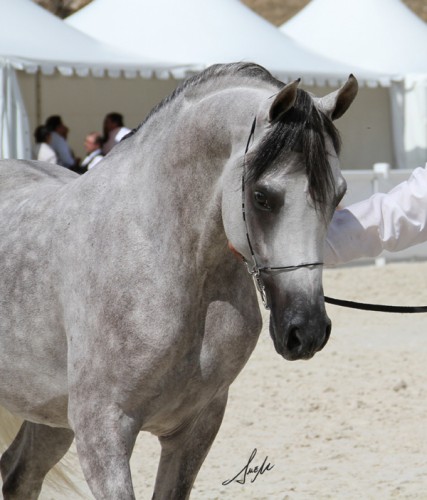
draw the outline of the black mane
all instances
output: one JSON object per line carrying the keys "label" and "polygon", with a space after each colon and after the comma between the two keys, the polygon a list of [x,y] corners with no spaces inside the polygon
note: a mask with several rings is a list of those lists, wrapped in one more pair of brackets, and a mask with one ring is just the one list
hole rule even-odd
{"label": "black mane", "polygon": [[[316,206],[321,206],[326,200],[330,191],[334,189],[334,185],[325,142],[325,135],[329,136],[338,155],[342,146],[339,134],[329,117],[316,108],[313,100],[306,91],[298,88],[296,101],[294,107],[281,118],[273,123],[269,132],[255,152],[248,155],[248,179],[256,180],[278,159],[288,152],[297,151],[303,153],[309,185],[309,191]],[[238,77],[266,82],[279,90],[285,85],[272,76],[265,68],[253,63],[232,63],[214,65],[186,80],[167,97],[153,108],[141,124],[128,135],[132,135],[149,121],[151,117],[187,90],[217,79],[234,75]]]}
{"label": "black mane", "polygon": [[233,75],[254,79],[272,84],[276,86],[278,91],[284,84],[277,80],[264,68],[254,63],[230,63],[228,64],[217,64],[211,66],[197,74],[187,79],[175,89],[171,94],[166,97],[151,110],[140,125],[131,131],[128,136],[132,135],[136,132],[148,122],[152,116],[156,114],[163,108],[173,101],[187,90],[214,80]]}

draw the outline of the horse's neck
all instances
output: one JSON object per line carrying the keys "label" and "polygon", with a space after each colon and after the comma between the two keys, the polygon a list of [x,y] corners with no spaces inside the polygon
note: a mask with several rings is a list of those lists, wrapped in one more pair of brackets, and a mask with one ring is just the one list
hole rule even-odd
{"label": "horse's neck", "polygon": [[[161,205],[167,210],[167,205],[173,208],[171,217],[181,217],[181,221],[191,232],[191,228],[198,230],[203,226],[205,237],[209,231],[213,240],[218,239],[218,230],[223,230],[221,219],[222,176],[227,165],[233,157],[242,157],[254,116],[258,110],[260,89],[255,89],[249,93],[247,89],[236,88],[213,92],[196,101],[186,97],[176,104],[176,109],[166,110],[155,119],[147,132],[143,130],[140,138],[141,150],[154,152],[149,163],[144,166],[147,183],[155,188],[158,200],[165,200]],[[167,199],[163,196],[166,189]],[[171,116],[175,117],[171,124]]]}
{"label": "horse's neck", "polygon": [[[208,261],[211,268],[227,251],[227,244],[221,217],[221,201],[222,193],[221,178],[225,166],[233,154],[242,154],[255,109],[239,109],[238,100],[230,93],[226,103],[223,96],[209,96],[196,104],[184,98],[179,102],[173,103],[172,109],[164,109],[151,118],[135,135],[119,144],[105,160],[103,179],[110,204],[115,204],[118,211],[131,200],[134,207],[133,216],[149,240],[156,238],[156,255],[159,265],[177,268],[189,267],[202,268]],[[99,175],[103,166],[99,165]]]}

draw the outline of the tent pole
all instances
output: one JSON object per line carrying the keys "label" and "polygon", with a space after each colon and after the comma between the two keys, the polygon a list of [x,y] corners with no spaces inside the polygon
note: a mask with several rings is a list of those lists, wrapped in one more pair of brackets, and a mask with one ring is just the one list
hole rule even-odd
{"label": "tent pole", "polygon": [[41,74],[40,69],[38,69],[35,75],[35,96],[36,125],[38,125],[42,123],[42,116],[41,118],[42,111],[42,107],[41,86]]}

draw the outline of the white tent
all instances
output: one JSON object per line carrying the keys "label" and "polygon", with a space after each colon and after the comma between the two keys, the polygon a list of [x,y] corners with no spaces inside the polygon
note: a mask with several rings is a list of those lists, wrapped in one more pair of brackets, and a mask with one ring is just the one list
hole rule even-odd
{"label": "white tent", "polygon": [[[281,26],[280,30],[309,49],[343,63],[362,67],[376,74],[376,81],[378,85],[390,86],[390,114],[393,124],[394,163],[401,167],[412,168],[425,162],[427,158],[427,25],[398,0],[313,0],[309,4],[290,20]],[[377,161],[385,161],[379,157]]]}
{"label": "white tent", "polygon": [[[343,63],[334,62],[325,57],[316,55],[280,33],[276,28],[249,9],[238,0],[121,0],[119,6],[117,0],[93,0],[90,4],[65,20],[68,24],[104,42],[114,39],[114,43],[119,47],[156,58],[198,64],[206,67],[212,64],[240,61],[256,62],[268,68],[272,73],[285,81],[301,77],[306,84],[318,83],[322,85],[326,82],[335,85],[357,69]],[[363,81],[368,80],[371,72],[359,70],[359,78]]]}
{"label": "white tent", "polygon": [[183,75],[183,65],[169,63],[142,57],[108,45],[92,38],[67,25],[62,21],[34,3],[30,0],[0,0],[0,9],[2,13],[2,28],[0,32],[0,83],[2,91],[0,98],[0,110],[1,114],[0,127],[1,148],[0,157],[5,158],[11,157],[28,158],[31,154],[31,150],[28,121],[23,100],[18,85],[15,70],[24,70],[29,73],[35,73],[39,70],[44,74],[53,74],[57,72],[63,75],[73,75],[86,76],[90,74],[97,76],[118,76],[123,73],[127,76],[141,75],[149,78],[154,71],[163,76],[173,73],[179,76]]}
{"label": "white tent", "polygon": [[1,91],[0,98],[0,158],[18,158],[27,159],[31,158],[31,142],[30,138],[28,117],[14,70],[8,62],[0,59],[0,87]]}

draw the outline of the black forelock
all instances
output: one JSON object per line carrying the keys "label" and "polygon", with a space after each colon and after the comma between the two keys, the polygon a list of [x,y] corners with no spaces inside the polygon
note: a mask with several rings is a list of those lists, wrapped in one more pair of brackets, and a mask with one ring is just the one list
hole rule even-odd
{"label": "black forelock", "polygon": [[325,135],[330,137],[335,150],[338,155],[341,147],[341,140],[338,131],[330,119],[316,107],[314,102],[310,95],[302,89],[297,89],[297,96],[294,106],[280,118],[271,124],[271,128],[255,151],[247,156],[246,165],[248,180],[256,181],[270,167],[281,157],[291,152],[298,152],[303,155],[309,187],[310,194],[316,206],[321,206],[326,202],[328,195],[334,188],[333,176],[329,162],[328,153],[325,140]]}

